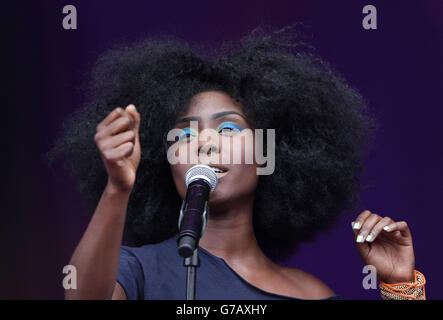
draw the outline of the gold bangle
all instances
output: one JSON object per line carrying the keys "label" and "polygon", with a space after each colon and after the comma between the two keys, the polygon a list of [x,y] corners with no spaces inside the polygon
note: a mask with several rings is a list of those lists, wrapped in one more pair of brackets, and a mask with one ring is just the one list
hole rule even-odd
{"label": "gold bangle", "polygon": [[424,276],[420,271],[414,270],[414,282],[410,283],[406,283],[388,284],[381,281],[380,282],[381,297],[385,300],[426,300],[425,291],[424,285],[426,284],[426,280]]}

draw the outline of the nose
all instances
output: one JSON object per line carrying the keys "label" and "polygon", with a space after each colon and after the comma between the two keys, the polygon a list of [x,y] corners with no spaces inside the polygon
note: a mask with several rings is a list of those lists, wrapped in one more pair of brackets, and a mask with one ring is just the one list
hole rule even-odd
{"label": "nose", "polygon": [[199,163],[205,164],[214,163],[218,163],[221,152],[220,137],[216,130],[215,130],[210,127],[202,127],[198,134],[198,139],[197,144],[198,148],[197,152],[198,158]]}
{"label": "nose", "polygon": [[199,155],[202,154],[210,155],[213,153],[218,153],[219,151],[219,146],[217,142],[213,141],[213,139],[212,139],[208,141],[199,141],[198,144],[198,151]]}

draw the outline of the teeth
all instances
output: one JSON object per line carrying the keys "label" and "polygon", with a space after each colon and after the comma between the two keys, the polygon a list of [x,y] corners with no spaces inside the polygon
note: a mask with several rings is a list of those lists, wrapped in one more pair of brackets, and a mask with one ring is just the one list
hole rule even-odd
{"label": "teeth", "polygon": [[220,173],[225,172],[225,171],[218,168],[212,167],[211,166],[212,170],[213,168],[216,173]]}

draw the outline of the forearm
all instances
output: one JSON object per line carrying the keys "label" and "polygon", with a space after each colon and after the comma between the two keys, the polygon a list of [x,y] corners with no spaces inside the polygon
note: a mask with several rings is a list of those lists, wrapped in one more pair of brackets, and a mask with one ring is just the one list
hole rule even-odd
{"label": "forearm", "polygon": [[77,273],[77,289],[70,289],[65,291],[65,299],[111,299],[117,276],[119,259],[126,213],[130,192],[122,192],[115,189],[108,184],[104,191],[94,214],[86,230],[71,259],[70,264],[76,267]]}

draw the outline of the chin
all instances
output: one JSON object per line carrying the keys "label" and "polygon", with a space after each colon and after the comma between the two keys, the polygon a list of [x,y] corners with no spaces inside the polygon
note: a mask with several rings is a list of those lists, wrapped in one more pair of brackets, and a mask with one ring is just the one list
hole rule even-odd
{"label": "chin", "polygon": [[220,190],[221,191],[217,190],[210,194],[209,200],[209,204],[210,206],[219,205],[225,203],[229,201],[231,197]]}

